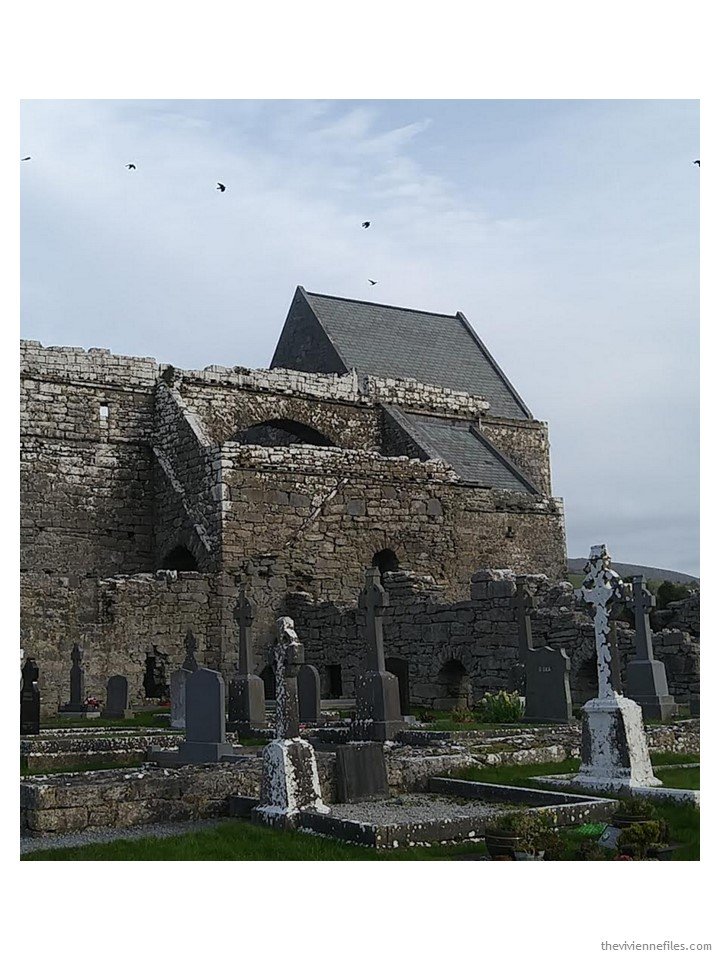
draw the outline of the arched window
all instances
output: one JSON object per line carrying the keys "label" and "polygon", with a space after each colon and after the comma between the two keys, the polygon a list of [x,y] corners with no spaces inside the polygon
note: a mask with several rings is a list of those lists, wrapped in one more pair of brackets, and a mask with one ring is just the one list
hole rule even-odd
{"label": "arched window", "polygon": [[333,446],[331,440],[313,428],[299,422],[286,419],[272,419],[246,428],[241,431],[233,438],[235,442],[265,446],[287,446],[301,444],[308,444],[320,446]]}
{"label": "arched window", "polygon": [[198,571],[198,566],[197,561],[194,555],[184,546],[178,545],[166,555],[161,564],[160,569],[166,570],[183,571]]}
{"label": "arched window", "polygon": [[391,549],[387,548],[375,553],[372,559],[372,566],[379,568],[381,576],[388,572],[398,571],[399,567],[399,562],[396,554]]}
{"label": "arched window", "polygon": [[272,666],[266,665],[260,674],[260,677],[263,681],[264,685],[265,699],[273,701],[276,699],[276,681],[275,672]]}

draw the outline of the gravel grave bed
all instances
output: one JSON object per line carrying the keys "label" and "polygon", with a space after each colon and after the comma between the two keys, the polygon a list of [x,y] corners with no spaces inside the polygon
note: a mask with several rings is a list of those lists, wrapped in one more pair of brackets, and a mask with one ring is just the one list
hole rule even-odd
{"label": "gravel grave bed", "polygon": [[335,804],[330,807],[329,815],[338,819],[347,820],[374,825],[387,825],[430,822],[437,820],[450,820],[472,817],[483,817],[507,812],[512,809],[517,809],[517,805],[487,802],[476,800],[449,799],[443,795],[423,794],[408,794],[401,797],[344,804]]}

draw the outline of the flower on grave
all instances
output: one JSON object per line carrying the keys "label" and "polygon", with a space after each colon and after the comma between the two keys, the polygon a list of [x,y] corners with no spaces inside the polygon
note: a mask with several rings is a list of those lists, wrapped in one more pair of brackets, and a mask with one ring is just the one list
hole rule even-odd
{"label": "flower on grave", "polygon": [[101,702],[98,698],[89,696],[85,698],[84,705],[87,708],[95,709],[100,707]]}

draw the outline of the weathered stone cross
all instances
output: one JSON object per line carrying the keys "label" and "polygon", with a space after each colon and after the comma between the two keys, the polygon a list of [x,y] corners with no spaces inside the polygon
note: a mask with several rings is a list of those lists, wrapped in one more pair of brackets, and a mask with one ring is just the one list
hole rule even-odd
{"label": "weathered stone cross", "polygon": [[533,645],[530,612],[536,606],[535,597],[528,591],[526,583],[517,583],[516,594],[513,600],[513,605],[516,610],[516,618],[519,635],[519,659],[524,665],[528,652],[534,649]]}
{"label": "weathered stone cross", "polygon": [[85,694],[84,671],[82,667],[83,650],[76,642],[73,646],[71,654],[72,665],[70,673],[70,701],[72,705],[76,707],[84,704]]}
{"label": "weathered stone cross", "polygon": [[192,630],[188,629],[186,633],[184,644],[186,653],[182,668],[189,671],[194,672],[199,668],[195,657],[195,653],[198,649],[197,642]]}
{"label": "weathered stone cross", "polygon": [[281,740],[297,738],[299,734],[299,710],[297,684],[297,676],[300,668],[304,662],[304,645],[300,643],[291,618],[283,616],[277,620],[277,640],[273,650],[276,672],[276,739]]}
{"label": "weathered stone cross", "polygon": [[366,584],[359,596],[358,608],[365,611],[365,633],[367,657],[367,671],[385,672],[382,608],[388,606],[388,595],[381,583],[380,572],[377,567],[372,567],[366,570]]}
{"label": "weathered stone cross", "polygon": [[640,660],[653,660],[652,630],[650,624],[650,614],[656,603],[655,598],[647,588],[644,576],[640,575],[632,577],[632,594],[635,628],[636,657]]}
{"label": "weathered stone cross", "polygon": [[234,612],[234,618],[238,626],[239,636],[239,675],[247,675],[251,673],[252,659],[252,627],[255,617],[255,604],[245,594],[245,585],[240,585],[238,599]]}
{"label": "weathered stone cross", "polygon": [[626,599],[625,585],[619,576],[610,566],[611,559],[604,544],[591,547],[590,557],[584,569],[585,577],[581,589],[583,599],[594,606],[594,622],[596,646],[598,662],[598,699],[616,698],[622,694],[614,688],[612,656],[610,612],[613,604]]}

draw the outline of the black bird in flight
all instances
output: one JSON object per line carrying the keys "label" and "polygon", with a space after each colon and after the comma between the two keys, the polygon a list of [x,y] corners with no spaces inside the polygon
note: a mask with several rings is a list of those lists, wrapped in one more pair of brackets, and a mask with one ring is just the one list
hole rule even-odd
{"label": "black bird in flight", "polygon": [[376,285],[378,281],[372,280],[373,279],[368,279],[369,284],[372,285]]}
{"label": "black bird in flight", "polygon": [[125,165],[128,170],[134,170],[136,169],[136,165],[132,163],[129,163]]}
{"label": "black bird in flight", "polygon": [[21,161],[26,161],[31,160],[31,156],[29,156],[21,158]]}
{"label": "black bird in flight", "polygon": [[699,160],[695,160],[693,163],[699,166],[700,166],[700,160],[698,159]]}
{"label": "black bird in flight", "polygon": [[371,222],[370,221],[366,221],[362,223],[361,226],[366,229],[371,225]]}
{"label": "black bird in flight", "polygon": [[218,181],[216,189],[221,192],[225,192],[226,188],[226,186]]}

